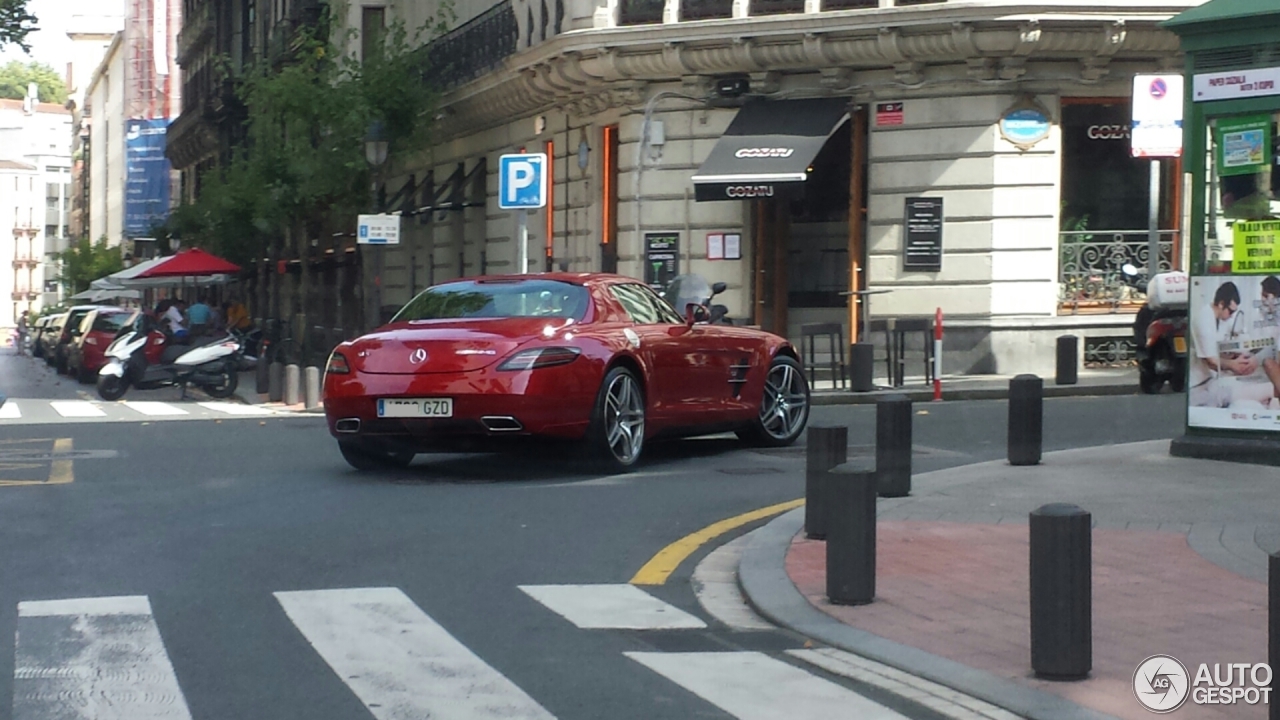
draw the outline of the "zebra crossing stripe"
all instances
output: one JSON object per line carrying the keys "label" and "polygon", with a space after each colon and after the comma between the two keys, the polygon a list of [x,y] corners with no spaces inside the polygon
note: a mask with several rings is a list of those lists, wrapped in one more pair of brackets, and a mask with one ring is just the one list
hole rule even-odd
{"label": "zebra crossing stripe", "polygon": [[17,419],[21,418],[21,412],[19,406],[10,399],[0,406],[0,419]]}
{"label": "zebra crossing stripe", "polygon": [[714,652],[678,653],[627,652],[626,656],[642,664],[740,720],[774,720],[778,718],[845,717],[863,720],[907,720],[903,715],[832,682],[817,677],[801,669],[758,652]]}
{"label": "zebra crossing stripe", "polygon": [[74,417],[78,418],[99,417],[103,417],[107,414],[94,403],[86,401],[53,401],[49,404],[57,413],[63,417]]}
{"label": "zebra crossing stripe", "polygon": [[699,619],[629,584],[595,584],[591,585],[524,585],[518,587],[536,600],[582,629],[620,629],[653,630],[706,628],[706,624]]}
{"label": "zebra crossing stripe", "polygon": [[95,720],[190,720],[191,716],[145,596],[85,598],[19,603],[13,698],[13,720],[45,720],[49,718],[80,718]]}
{"label": "zebra crossing stripe", "polygon": [[270,415],[274,414],[272,410],[257,406],[223,402],[201,402],[197,404],[207,409],[228,414],[237,415]]}
{"label": "zebra crossing stripe", "polygon": [[163,402],[149,401],[125,401],[123,404],[127,407],[141,414],[148,416],[167,416],[188,415],[187,411],[175,406]]}
{"label": "zebra crossing stripe", "polygon": [[403,592],[396,588],[361,588],[351,589],[279,592],[273,593],[294,625],[377,720],[417,717],[439,720],[555,720],[553,716],[511,681],[480,659],[413,603]]}

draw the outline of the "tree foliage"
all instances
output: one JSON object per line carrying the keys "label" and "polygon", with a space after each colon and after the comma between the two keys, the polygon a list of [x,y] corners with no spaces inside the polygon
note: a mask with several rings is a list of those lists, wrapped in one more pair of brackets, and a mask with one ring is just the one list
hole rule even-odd
{"label": "tree foliage", "polygon": [[249,67],[236,81],[236,94],[247,110],[246,141],[223,166],[203,175],[197,202],[175,209],[169,226],[185,245],[197,245],[243,265],[260,258],[267,243],[283,236],[332,236],[331,228],[354,228],[354,215],[369,209],[371,170],[365,159],[364,144],[371,127],[380,126],[392,154],[410,154],[426,147],[429,112],[436,98],[426,83],[422,47],[425,37],[439,30],[440,22],[411,35],[401,23],[393,24],[381,37],[380,52],[359,62],[345,50],[353,46],[353,34],[336,32],[325,38],[322,24],[296,39],[283,63],[266,58]]}
{"label": "tree foliage", "polygon": [[124,269],[119,247],[109,247],[105,236],[95,243],[91,243],[88,238],[83,238],[74,243],[69,249],[59,254],[62,268],[61,281],[71,295],[88,289],[92,281]]}
{"label": "tree foliage", "polygon": [[26,42],[26,35],[35,29],[36,17],[27,12],[27,0],[0,0],[0,49],[9,44],[16,44],[26,51],[31,50]]}
{"label": "tree foliage", "polygon": [[67,100],[68,92],[63,78],[50,66],[37,62],[24,63],[14,60],[0,67],[0,98],[21,99],[26,97],[28,84],[34,82],[38,85],[39,101],[62,104]]}

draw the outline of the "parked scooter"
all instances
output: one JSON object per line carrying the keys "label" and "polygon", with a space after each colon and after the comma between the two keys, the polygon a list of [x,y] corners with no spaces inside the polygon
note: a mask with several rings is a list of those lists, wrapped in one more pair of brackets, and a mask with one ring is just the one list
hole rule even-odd
{"label": "parked scooter", "polygon": [[1158,394],[1166,381],[1174,392],[1185,391],[1187,375],[1187,335],[1189,296],[1189,278],[1184,272],[1176,271],[1156,274],[1148,283],[1144,274],[1130,263],[1121,268],[1125,283],[1146,293],[1147,300],[1138,313],[1133,324],[1140,388],[1146,394]]}
{"label": "parked scooter", "polygon": [[725,305],[711,303],[714,296],[724,292],[728,288],[724,281],[710,284],[702,276],[695,274],[686,274],[672,278],[661,295],[683,316],[686,306],[691,303],[701,309],[696,311],[699,322],[711,324],[732,325],[732,321],[728,316],[728,309]]}
{"label": "parked scooter", "polygon": [[141,316],[134,326],[123,331],[106,349],[107,362],[100,371],[97,383],[98,394],[103,400],[114,401],[123,396],[131,385],[142,390],[176,385],[182,388],[184,395],[187,387],[193,384],[215,398],[230,398],[237,388],[242,341],[233,335],[204,337],[189,345],[174,344],[172,339],[162,331],[149,316]]}

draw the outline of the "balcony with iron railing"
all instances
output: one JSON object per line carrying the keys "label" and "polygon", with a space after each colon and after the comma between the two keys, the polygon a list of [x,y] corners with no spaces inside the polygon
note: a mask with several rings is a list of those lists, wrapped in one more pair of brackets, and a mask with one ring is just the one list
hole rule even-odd
{"label": "balcony with iron railing", "polygon": [[425,64],[424,79],[438,88],[445,89],[458,86],[477,78],[496,67],[505,59],[516,52],[519,31],[511,0],[504,0],[483,13],[459,26],[427,45],[423,52]]}
{"label": "balcony with iron railing", "polygon": [[[1136,311],[1145,300],[1145,294],[1126,283],[1122,269],[1127,263],[1146,270],[1150,254],[1148,232],[1144,230],[1099,230],[1095,231],[1065,231],[1059,233],[1059,308],[1071,314]],[[1158,268],[1162,271],[1176,269],[1180,231],[1162,229],[1159,233]]]}
{"label": "balcony with iron railing", "polygon": [[[679,21],[733,18],[733,0],[618,0],[618,25],[663,24],[667,1],[677,4]],[[945,3],[949,0],[890,0],[886,3],[881,0],[820,0],[819,11],[891,8]],[[806,12],[805,0],[749,0],[747,13],[749,17],[785,14],[801,14]]]}
{"label": "balcony with iron railing", "polygon": [[195,11],[184,15],[181,29],[178,34],[176,60],[181,65],[186,65],[192,53],[198,50],[214,37],[216,29],[216,24],[214,14],[214,0],[205,0],[197,5]]}

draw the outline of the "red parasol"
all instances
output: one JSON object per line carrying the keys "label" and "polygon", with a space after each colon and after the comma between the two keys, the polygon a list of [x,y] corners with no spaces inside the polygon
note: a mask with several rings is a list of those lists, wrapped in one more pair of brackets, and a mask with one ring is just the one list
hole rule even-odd
{"label": "red parasol", "polygon": [[134,279],[188,276],[201,276],[236,273],[242,269],[238,266],[197,248],[182,251],[136,275]]}

